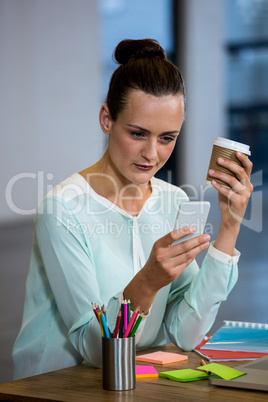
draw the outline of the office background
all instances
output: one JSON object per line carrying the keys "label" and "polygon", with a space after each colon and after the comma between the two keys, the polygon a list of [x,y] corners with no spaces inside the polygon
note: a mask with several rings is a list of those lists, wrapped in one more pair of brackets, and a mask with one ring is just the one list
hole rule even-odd
{"label": "office background", "polygon": [[[187,116],[173,156],[159,176],[183,187],[192,199],[206,199],[213,203],[209,220],[212,237],[216,233],[220,218],[217,208],[217,197],[213,189],[204,184],[213,140],[218,136],[230,137],[235,140],[248,143],[252,150],[252,159],[255,164],[253,178],[255,190],[242,227],[237,247],[241,252],[239,281],[227,300],[222,306],[211,330],[216,330],[224,319],[268,323],[268,276],[266,252],[267,224],[267,172],[268,96],[268,3],[261,0],[85,0],[0,0],[0,130],[1,134],[0,219],[0,383],[10,381],[12,377],[11,349],[20,326],[32,238],[32,225],[35,209],[47,192],[61,180],[93,163],[100,157],[105,148],[105,137],[98,126],[98,110],[104,101],[109,78],[115,66],[112,60],[112,50],[121,39],[151,37],[157,39],[165,48],[170,59],[178,65],[184,75],[187,91]],[[197,259],[201,263],[203,254]]]}

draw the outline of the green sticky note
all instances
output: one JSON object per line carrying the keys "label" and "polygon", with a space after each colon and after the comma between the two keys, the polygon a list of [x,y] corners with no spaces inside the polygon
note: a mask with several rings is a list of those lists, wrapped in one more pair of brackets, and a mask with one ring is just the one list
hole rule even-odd
{"label": "green sticky note", "polygon": [[208,365],[198,367],[198,369],[208,371],[210,371],[215,374],[222,378],[227,380],[231,380],[237,378],[246,374],[246,373],[241,372],[233,368],[231,368],[227,366],[216,363],[209,363],[211,364],[206,364]]}
{"label": "green sticky note", "polygon": [[210,375],[204,372],[198,371],[199,370],[186,369],[182,369],[180,370],[175,370],[163,372],[160,372],[159,375],[160,377],[167,378],[171,380],[183,382],[196,381],[206,379],[210,377]]}

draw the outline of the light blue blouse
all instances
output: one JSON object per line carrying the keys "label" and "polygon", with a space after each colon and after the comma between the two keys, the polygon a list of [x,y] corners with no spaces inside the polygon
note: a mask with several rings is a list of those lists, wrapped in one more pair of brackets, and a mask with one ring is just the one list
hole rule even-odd
{"label": "light blue blouse", "polygon": [[[41,204],[35,219],[32,252],[29,272],[26,285],[26,292],[22,326],[13,348],[14,380],[78,364],[86,361],[97,367],[101,367],[101,334],[99,325],[93,312],[91,302],[106,306],[109,328],[113,330],[122,299],[122,295],[124,288],[143,265],[148,258],[155,241],[173,229],[176,215],[180,203],[189,199],[181,189],[155,178],[151,180],[152,194],[137,217],[133,217],[106,199],[96,194],[81,175],[74,174],[54,188],[45,198]],[[227,298],[237,279],[238,251],[231,257],[217,250],[211,244],[200,270],[194,260],[170,285],[159,290],[148,317],[144,318],[136,337],[137,349],[160,345],[166,342],[164,325],[170,340],[185,350],[192,350],[202,339],[214,322],[220,303]]]}

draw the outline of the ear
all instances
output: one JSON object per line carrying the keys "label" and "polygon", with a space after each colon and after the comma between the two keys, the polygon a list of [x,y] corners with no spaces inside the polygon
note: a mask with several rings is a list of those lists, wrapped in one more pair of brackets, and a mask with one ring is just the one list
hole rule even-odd
{"label": "ear", "polygon": [[109,110],[107,105],[105,104],[103,104],[100,110],[99,116],[99,120],[101,128],[104,133],[108,135],[110,131],[111,124],[111,120]]}

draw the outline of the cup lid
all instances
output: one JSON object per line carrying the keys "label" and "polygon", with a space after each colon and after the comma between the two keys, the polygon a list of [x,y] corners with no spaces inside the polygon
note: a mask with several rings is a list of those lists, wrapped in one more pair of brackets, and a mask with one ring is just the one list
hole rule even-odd
{"label": "cup lid", "polygon": [[245,154],[250,155],[251,155],[250,146],[242,143],[238,142],[225,138],[221,137],[217,137],[213,144],[221,147],[230,149],[235,151],[239,151]]}

